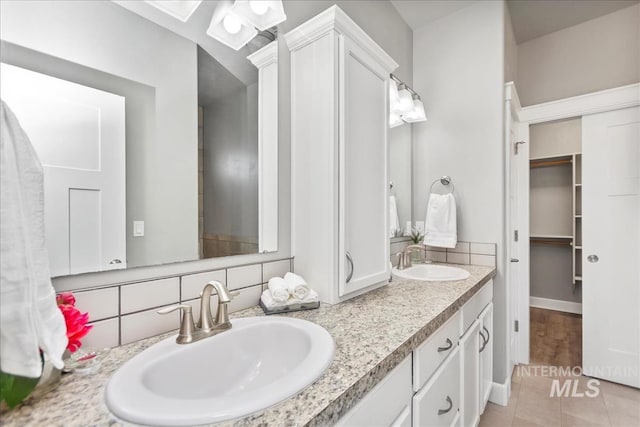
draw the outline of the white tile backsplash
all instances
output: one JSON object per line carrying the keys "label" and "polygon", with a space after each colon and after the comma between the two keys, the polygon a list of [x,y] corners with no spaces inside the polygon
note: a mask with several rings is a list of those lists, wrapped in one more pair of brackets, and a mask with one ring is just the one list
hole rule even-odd
{"label": "white tile backsplash", "polygon": [[[131,284],[115,284],[111,286],[74,292],[78,308],[84,312],[89,312],[91,323],[94,327],[82,342],[88,348],[112,347],[125,344],[165,332],[178,329],[180,315],[177,311],[167,315],[157,315],[158,308],[175,304],[179,301],[192,305],[194,320],[198,320],[200,312],[199,294],[207,282],[217,280],[227,285],[229,290],[239,290],[240,294],[229,304],[229,311],[233,312],[257,305],[263,289],[262,284],[275,275],[282,276],[293,268],[293,258],[238,267],[230,267],[217,270]],[[211,297],[212,311],[214,315],[217,308],[217,295]]]}
{"label": "white tile backsplash", "polygon": [[227,269],[227,286],[229,290],[233,290],[262,283],[262,268],[261,264],[255,264],[239,267],[231,268]]}
{"label": "white tile backsplash", "polygon": [[492,255],[483,255],[473,254],[473,252],[470,256],[470,263],[473,265],[478,265],[494,267],[496,266],[496,257]]}
{"label": "white tile backsplash", "polygon": [[181,279],[181,300],[183,301],[199,297],[201,291],[208,282],[216,280],[226,285],[226,270],[218,270],[207,272],[184,276]]}
{"label": "white tile backsplash", "polygon": [[496,255],[496,245],[494,244],[480,243],[471,243],[470,246],[470,253],[474,254],[487,255]]}
{"label": "white tile backsplash", "polygon": [[93,327],[89,332],[82,340],[82,347],[85,349],[99,349],[108,347],[111,348],[119,345],[119,323],[120,319],[118,317],[109,319],[90,323]]}
{"label": "white tile backsplash", "polygon": [[448,247],[447,252],[461,253],[469,253],[470,251],[470,243],[468,242],[457,242],[455,248],[449,248]]}
{"label": "white tile backsplash", "polygon": [[179,310],[163,315],[157,313],[158,308],[144,311],[138,313],[127,315],[121,317],[121,343],[122,345],[156,335],[173,330],[177,330],[180,325],[180,312]]}
{"label": "white tile backsplash", "polygon": [[470,258],[468,253],[461,253],[447,252],[446,257],[447,255],[447,263],[462,264],[469,264],[470,262]]}
{"label": "white tile backsplash", "polygon": [[435,262],[447,262],[446,258],[447,256],[446,252],[440,252],[428,250],[426,252],[426,259]]}
{"label": "white tile backsplash", "polygon": [[245,288],[240,290],[240,295],[233,297],[233,299],[229,305],[229,312],[231,313],[255,306],[258,304],[260,297],[262,293],[262,285],[252,286],[253,287]]}
{"label": "white tile backsplash", "polygon": [[286,273],[291,271],[291,263],[290,259],[285,259],[287,260],[276,261],[263,264],[262,279],[262,283],[268,282],[271,278],[276,277],[283,277]]}
{"label": "white tile backsplash", "polygon": [[180,279],[177,277],[151,281],[122,286],[121,291],[121,310],[122,314],[130,313],[169,304],[177,303],[180,298],[179,293]]}
{"label": "white tile backsplash", "polygon": [[76,308],[82,312],[89,312],[89,321],[93,322],[107,318],[119,316],[119,292],[118,287],[107,288],[74,292],[76,300]]}

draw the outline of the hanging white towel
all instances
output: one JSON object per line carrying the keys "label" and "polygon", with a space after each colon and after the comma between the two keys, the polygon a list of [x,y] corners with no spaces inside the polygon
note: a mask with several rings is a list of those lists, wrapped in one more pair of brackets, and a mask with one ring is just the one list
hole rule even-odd
{"label": "hanging white towel", "polygon": [[62,356],[67,344],[65,321],[56,303],[55,292],[51,283],[47,250],[45,245],[44,222],[44,187],[42,167],[30,142],[15,116],[4,102],[0,100],[0,225],[1,241],[0,254],[0,365],[5,373],[35,378],[40,376],[42,369],[40,348],[56,367],[63,368]]}
{"label": "hanging white towel", "polygon": [[429,198],[425,223],[425,234],[424,243],[427,245],[448,248],[454,248],[457,242],[456,205],[455,199],[452,193],[443,195],[431,193]]}
{"label": "hanging white towel", "polygon": [[390,219],[390,238],[395,237],[396,233],[400,230],[400,225],[397,206],[396,198],[394,195],[390,195],[389,199]]}

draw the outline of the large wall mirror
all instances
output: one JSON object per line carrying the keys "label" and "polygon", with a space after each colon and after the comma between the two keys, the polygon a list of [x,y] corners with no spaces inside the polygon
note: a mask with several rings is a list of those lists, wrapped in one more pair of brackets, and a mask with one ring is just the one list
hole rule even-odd
{"label": "large wall mirror", "polygon": [[277,30],[262,31],[237,52],[205,34],[219,1],[203,1],[185,23],[169,15],[146,1],[2,1],[0,18],[1,60],[0,81],[2,98],[17,117],[41,159],[45,174],[45,224],[52,276],[57,276],[146,266],[226,256],[277,251],[277,109]]}

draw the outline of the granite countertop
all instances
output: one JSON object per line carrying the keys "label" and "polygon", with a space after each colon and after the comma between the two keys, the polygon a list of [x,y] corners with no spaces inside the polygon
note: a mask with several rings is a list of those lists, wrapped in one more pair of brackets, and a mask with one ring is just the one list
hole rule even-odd
{"label": "granite countertop", "polygon": [[[449,282],[424,282],[396,279],[388,285],[336,305],[321,304],[320,309],[293,313],[285,315],[317,323],[329,331],[336,343],[335,359],[325,373],[313,384],[294,396],[259,414],[224,424],[238,426],[311,426],[332,424],[348,411],[362,397],[453,314],[490,279],[495,276],[496,268],[470,265],[455,265],[472,273],[466,280]],[[104,388],[108,379],[124,362],[143,350],[176,333],[172,332],[113,349],[103,362],[99,372],[88,376],[74,374],[64,375],[58,387],[36,401],[29,399],[20,406],[0,415],[0,426],[116,426],[121,425],[109,412],[104,403]],[[258,306],[232,314],[232,318],[264,315]]]}

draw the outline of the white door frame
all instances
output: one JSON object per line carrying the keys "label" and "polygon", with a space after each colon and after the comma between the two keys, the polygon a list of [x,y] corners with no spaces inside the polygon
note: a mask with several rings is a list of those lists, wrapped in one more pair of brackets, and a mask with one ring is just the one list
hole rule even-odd
{"label": "white door frame", "polygon": [[[544,103],[520,108],[516,118],[520,123],[518,131],[518,139],[528,143],[529,125],[631,107],[640,105],[640,83],[639,83]],[[510,349],[507,348],[508,362],[512,358],[516,363],[529,364],[529,358],[529,260],[527,247],[526,253],[521,253],[519,266],[521,273],[517,284],[507,283],[507,290],[506,301],[510,306],[506,313],[515,313],[516,318],[512,319],[507,318],[509,333],[507,343],[511,342],[512,334],[516,334],[516,344],[518,348],[515,355],[509,356]],[[525,222],[528,229],[529,196],[527,187],[526,194],[518,194],[521,201],[519,212],[521,216],[519,223]],[[509,185],[510,159],[510,144],[505,143],[505,163],[506,201],[510,198],[512,190]],[[505,235],[511,237],[513,230],[510,218],[509,204],[505,203],[507,209],[505,222],[506,226]],[[507,248],[506,258],[507,273],[506,277],[509,278],[509,244]],[[519,333],[514,332],[513,323],[517,320],[519,324]],[[528,167],[518,172],[525,175],[528,183]],[[515,93],[515,85],[512,90],[505,90],[505,94]],[[515,299],[510,299],[510,291],[516,292]],[[528,239],[528,230],[526,236],[523,232],[520,240]],[[504,98],[508,106],[513,100]],[[507,134],[504,140],[508,142]]]}

